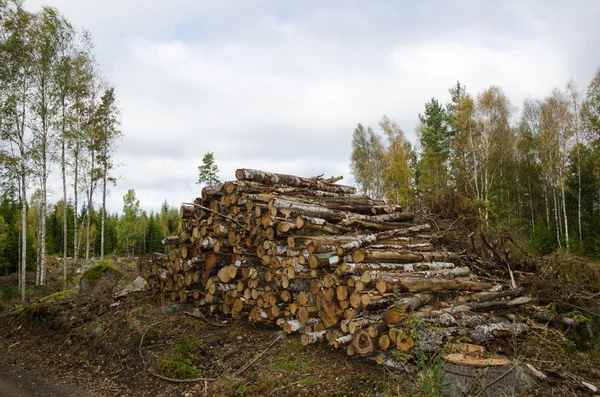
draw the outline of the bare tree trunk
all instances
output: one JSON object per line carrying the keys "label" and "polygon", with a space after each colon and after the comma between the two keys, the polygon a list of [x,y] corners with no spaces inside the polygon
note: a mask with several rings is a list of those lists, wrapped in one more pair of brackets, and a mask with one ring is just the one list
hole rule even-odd
{"label": "bare tree trunk", "polygon": [[22,160],[21,158],[21,187],[22,191],[21,200],[21,255],[20,278],[20,290],[21,302],[24,303],[25,301],[26,273],[26,251],[27,243],[26,238],[27,220],[26,177],[25,156],[23,148],[21,151]]}
{"label": "bare tree trunk", "polygon": [[[25,90],[23,91],[22,106],[22,115],[21,120],[17,120],[17,125],[20,125],[19,136],[20,163],[21,191],[21,256],[19,284],[20,290],[21,303],[24,303],[26,298],[25,292],[26,288],[26,270],[27,242],[26,238],[27,228],[27,200],[26,177],[27,170],[26,166],[25,139],[26,98]],[[23,78],[23,86],[25,87],[26,82]]]}
{"label": "bare tree trunk", "polygon": [[67,208],[67,196],[66,173],[66,153],[65,155],[66,147],[66,129],[65,122],[66,124],[65,108],[66,106],[65,101],[65,97],[63,94],[62,98],[62,134],[61,157],[62,185],[63,183],[63,281],[66,287],[67,279],[67,265],[68,235]]}
{"label": "bare tree trunk", "polygon": [[74,237],[73,241],[74,249],[74,262],[77,263],[79,251],[78,226],[78,182],[79,162],[78,164],[79,156],[79,143],[78,141],[74,144],[76,145],[74,153]]}
{"label": "bare tree trunk", "polygon": [[529,199],[530,211],[531,221],[531,225],[532,231],[535,227],[535,217],[534,213],[532,197],[531,184],[530,178],[528,175],[528,185]]}
{"label": "bare tree trunk", "polygon": [[564,221],[564,225],[566,244],[566,248],[568,252],[569,250],[569,239],[568,220],[565,195],[564,182],[562,178],[562,170],[560,170],[561,186],[562,198],[562,202]]}
{"label": "bare tree trunk", "polygon": [[36,267],[35,284],[36,286],[40,285],[41,279],[41,231],[40,227],[41,223],[41,210],[38,216],[38,227],[36,233]]}
{"label": "bare tree trunk", "polygon": [[105,133],[104,140],[104,155],[103,186],[102,203],[101,226],[101,233],[100,260],[104,259],[105,232],[106,205],[107,179],[108,164],[107,143],[107,133]]}
{"label": "bare tree trunk", "polygon": [[90,248],[90,235],[91,219],[92,205],[94,185],[93,175],[92,175],[94,168],[94,161],[95,159],[94,152],[92,149],[91,153],[91,157],[90,178],[90,183],[88,199],[87,216],[87,225],[86,230],[87,228],[86,239],[86,261],[89,260]]}
{"label": "bare tree trunk", "polygon": [[582,194],[581,179],[581,162],[580,155],[579,138],[577,135],[577,148],[578,176],[578,220],[579,236],[579,240],[582,241],[582,229],[581,212],[582,214],[581,207],[581,198]]}
{"label": "bare tree trunk", "polygon": [[560,230],[560,226],[559,207],[558,209],[559,204],[556,195],[556,189],[553,189],[554,211],[555,221],[556,225],[555,225],[557,241],[558,243],[559,249],[562,249],[562,244],[560,238],[561,231]]}
{"label": "bare tree trunk", "polygon": [[41,211],[40,234],[41,245],[40,252],[41,259],[40,274],[40,285],[44,285],[46,277],[46,226],[47,204],[47,153],[46,147],[47,143],[47,132],[45,132],[42,147],[43,154],[42,179],[42,194]]}
{"label": "bare tree trunk", "polygon": [[550,231],[550,210],[549,206],[548,189],[548,181],[546,180],[544,191],[544,196],[546,211],[546,215],[547,227]]}

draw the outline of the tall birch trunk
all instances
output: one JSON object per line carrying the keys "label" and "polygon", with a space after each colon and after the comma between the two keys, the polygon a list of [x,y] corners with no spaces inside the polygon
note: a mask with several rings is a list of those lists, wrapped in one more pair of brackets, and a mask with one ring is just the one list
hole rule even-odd
{"label": "tall birch trunk", "polygon": [[580,154],[579,139],[577,135],[577,155],[578,161],[577,159],[578,165],[578,221],[579,237],[580,243],[582,240],[582,236],[581,205],[582,190],[581,183],[581,161]]}
{"label": "tall birch trunk", "polygon": [[95,157],[93,149],[91,152],[90,183],[89,192],[88,198],[87,217],[87,222],[86,231],[87,229],[86,238],[86,261],[89,260],[90,248],[90,238],[91,218],[92,204],[94,185],[93,177],[93,173],[95,162],[94,164]]}
{"label": "tall birch trunk", "polygon": [[535,227],[535,217],[533,207],[532,197],[531,184],[530,178],[528,175],[528,187],[529,199],[530,213],[531,219],[531,223],[532,231]]}
{"label": "tall birch trunk", "polygon": [[548,189],[548,182],[546,178],[545,183],[544,196],[546,211],[546,215],[547,227],[550,231],[551,224],[550,226],[550,210],[549,206]]}
{"label": "tall birch trunk", "polygon": [[20,120],[17,120],[19,139],[21,190],[21,249],[20,266],[19,283],[21,303],[25,303],[26,295],[25,296],[26,284],[26,267],[27,245],[26,234],[27,236],[27,198],[26,177],[27,169],[25,147],[25,130],[26,108],[26,81],[24,77],[23,80],[22,116]]}
{"label": "tall birch trunk", "polygon": [[559,205],[556,195],[556,189],[553,189],[554,211],[555,221],[556,225],[555,225],[557,241],[558,243],[559,249],[562,249],[562,244],[560,238],[560,226],[559,207],[558,209]]}
{"label": "tall birch trunk", "polygon": [[103,176],[103,184],[102,203],[101,226],[101,245],[100,260],[103,260],[104,256],[105,234],[106,205],[107,179],[108,164],[107,143],[107,133],[105,130],[104,139],[104,143],[103,147],[104,153]]}
{"label": "tall birch trunk", "polygon": [[79,166],[78,162],[79,158],[79,143],[77,140],[75,144],[74,157],[74,237],[73,241],[74,249],[74,262],[77,263],[78,259],[79,250],[78,227],[78,178]]}
{"label": "tall birch trunk", "polygon": [[[567,251],[569,251],[569,239],[568,220],[565,195],[564,182],[562,182],[561,185],[562,199],[562,203],[564,220],[565,242]],[[561,182],[562,180],[562,171],[560,171]]]}
{"label": "tall birch trunk", "polygon": [[42,168],[42,194],[41,211],[40,234],[41,245],[40,252],[41,260],[40,265],[40,285],[44,285],[46,277],[46,227],[47,205],[47,128],[47,122],[44,120],[44,129],[42,145],[42,153],[43,151],[42,160],[43,161]]}
{"label": "tall birch trunk", "polygon": [[20,276],[19,280],[20,284],[20,290],[21,302],[24,303],[25,301],[26,273],[26,250],[27,244],[26,237],[27,221],[26,176],[25,155],[22,149],[21,154],[22,158],[21,163],[21,187],[22,191],[21,216],[21,253]]}
{"label": "tall birch trunk", "polygon": [[66,107],[64,94],[61,99],[62,101],[62,132],[61,155],[61,169],[62,173],[63,195],[63,266],[63,281],[66,287],[67,279],[67,262],[68,240],[67,204],[67,195],[66,172],[66,132],[65,107]]}

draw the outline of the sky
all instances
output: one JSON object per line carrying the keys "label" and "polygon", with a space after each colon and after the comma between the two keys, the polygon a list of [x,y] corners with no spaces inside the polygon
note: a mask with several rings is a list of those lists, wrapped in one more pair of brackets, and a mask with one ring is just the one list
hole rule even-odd
{"label": "sky", "polygon": [[[169,0],[26,0],[26,7],[37,11],[43,4],[57,8],[72,24],[91,33],[100,70],[114,87],[121,114],[122,139],[115,157],[117,185],[112,188],[107,204],[110,212],[121,212],[125,192],[134,188],[143,209],[157,211],[164,200],[176,207],[199,196],[201,189],[196,183],[203,155],[210,150],[215,156],[221,181],[234,180],[237,167],[308,176],[344,176],[342,183],[352,183],[349,169],[352,132],[358,123],[377,129],[377,123],[384,114],[398,122],[409,140],[416,143],[415,128],[425,103],[433,97],[444,103],[449,101],[448,89],[459,80],[473,96],[492,85],[499,85],[510,99],[517,119],[519,107],[526,97],[545,98],[555,87],[563,88],[572,77],[583,91],[600,65],[600,0],[559,1],[485,1],[473,0],[403,1]],[[61,187],[57,171],[54,178],[57,198]]]}

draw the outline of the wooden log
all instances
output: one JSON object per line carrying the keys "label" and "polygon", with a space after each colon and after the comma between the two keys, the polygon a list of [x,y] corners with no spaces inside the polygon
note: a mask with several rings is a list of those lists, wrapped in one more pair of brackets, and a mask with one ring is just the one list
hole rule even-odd
{"label": "wooden log", "polygon": [[392,325],[400,323],[405,317],[405,313],[409,313],[414,311],[418,308],[431,302],[434,300],[435,295],[431,294],[417,294],[412,296],[401,298],[388,308],[383,315],[383,317],[386,323]]}
{"label": "wooden log", "polygon": [[328,222],[324,219],[312,216],[304,215],[300,215],[296,217],[295,224],[298,229],[308,229],[322,232],[330,234],[340,234],[347,230],[334,224]]}
{"label": "wooden log", "polygon": [[357,353],[361,355],[366,357],[374,355],[375,351],[375,345],[374,340],[369,334],[366,330],[359,330],[354,336],[352,343]]}
{"label": "wooden log", "polygon": [[341,274],[361,274],[365,272],[371,272],[372,275],[378,274],[373,271],[386,272],[402,272],[425,271],[447,269],[454,268],[456,264],[447,262],[434,262],[412,263],[401,264],[397,263],[361,263],[347,262],[342,264],[336,269],[336,273]]}
{"label": "wooden log", "polygon": [[302,334],[300,340],[302,345],[305,346],[319,342],[323,341],[325,335],[327,331],[325,330],[320,330],[322,331],[318,331],[306,333]]}
{"label": "wooden log", "polygon": [[348,204],[340,203],[338,199],[338,203],[331,203],[331,201],[320,202],[320,205],[330,209],[343,212],[347,212],[371,216],[376,215],[392,214],[402,212],[402,207],[394,205],[391,206],[381,205]]}
{"label": "wooden log", "polygon": [[576,320],[570,317],[562,315],[557,314],[553,314],[541,311],[535,312],[534,318],[536,321],[544,323],[549,323],[561,325],[572,328],[574,328],[580,325]]}
{"label": "wooden log", "polygon": [[519,287],[517,288],[508,290],[500,292],[486,292],[476,293],[462,297],[464,299],[459,299],[460,302],[472,301],[474,300],[479,302],[492,301],[502,300],[506,299],[506,300],[515,298],[523,296],[525,293],[525,287]]}
{"label": "wooden log", "polygon": [[397,250],[420,251],[430,251],[433,249],[433,245],[429,242],[424,242],[422,243],[408,243],[386,244],[373,244],[369,245],[369,249],[378,250],[382,251],[383,250]]}
{"label": "wooden log", "polygon": [[433,270],[426,270],[406,272],[395,272],[375,271],[361,274],[368,276],[370,281],[378,281],[387,278],[455,278],[464,277],[470,275],[470,269],[467,267],[454,267],[456,268]]}
{"label": "wooden log", "polygon": [[193,205],[189,204],[182,204],[180,208],[180,217],[182,220],[185,219],[196,219],[195,208]]}
{"label": "wooden log", "polygon": [[236,172],[236,179],[246,181],[253,181],[268,185],[281,185],[285,186],[306,188],[329,192],[345,194],[352,194],[356,193],[356,188],[351,186],[337,185],[329,183],[319,179],[304,178],[292,175],[272,173],[250,169],[238,169]]}
{"label": "wooden log", "polygon": [[407,236],[429,231],[432,227],[428,224],[424,224],[420,225],[412,226],[407,228],[403,228],[386,231],[381,232],[376,234],[377,240],[384,240],[400,236]]}
{"label": "wooden log", "polygon": [[406,263],[425,262],[443,262],[458,263],[460,258],[457,254],[445,251],[416,253],[408,251],[385,250],[359,249],[352,254],[353,261],[357,263],[366,262]]}
{"label": "wooden log", "polygon": [[179,236],[177,235],[175,236],[165,236],[162,241],[161,240],[163,246],[177,245],[182,244],[179,240]]}
{"label": "wooden log", "polygon": [[413,213],[395,213],[391,213],[379,215],[361,215],[353,214],[347,217],[341,221],[341,224],[350,225],[358,221],[374,222],[375,223],[402,222],[411,221],[415,218]]}
{"label": "wooden log", "polygon": [[489,289],[493,286],[488,283],[461,280],[433,278],[427,279],[407,279],[388,278],[377,281],[377,290],[382,293],[397,291],[401,293],[412,292],[425,292],[448,291],[458,290],[467,291],[481,291]]}
{"label": "wooden log", "polygon": [[330,343],[333,347],[337,349],[346,346],[351,343],[353,339],[353,335],[344,335],[339,332],[340,331],[336,331],[330,339]]}

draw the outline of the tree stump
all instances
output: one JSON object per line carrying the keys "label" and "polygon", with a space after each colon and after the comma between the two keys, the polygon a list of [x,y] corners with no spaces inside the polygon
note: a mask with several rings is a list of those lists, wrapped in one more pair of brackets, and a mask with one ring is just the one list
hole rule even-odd
{"label": "tree stump", "polygon": [[481,357],[479,351],[474,354],[468,353],[453,353],[444,357],[444,375],[442,388],[444,395],[451,396],[477,395],[486,397],[507,396],[505,397],[516,396],[529,387],[531,381],[520,368],[505,358],[497,357]]}

